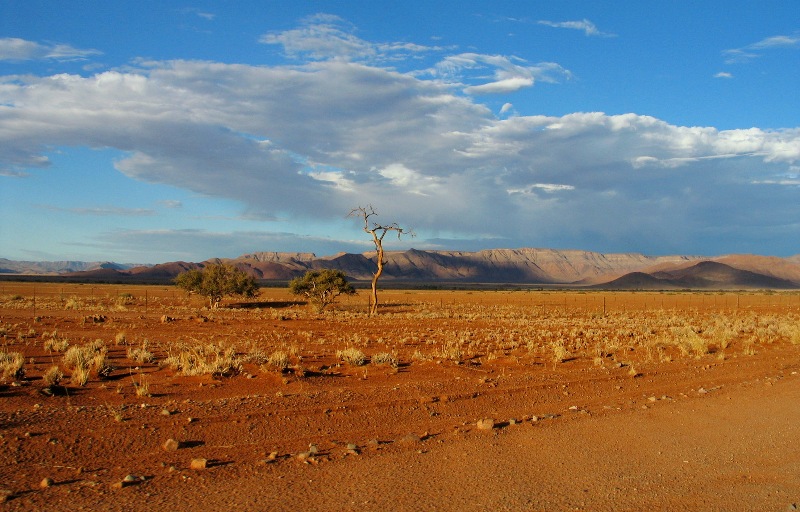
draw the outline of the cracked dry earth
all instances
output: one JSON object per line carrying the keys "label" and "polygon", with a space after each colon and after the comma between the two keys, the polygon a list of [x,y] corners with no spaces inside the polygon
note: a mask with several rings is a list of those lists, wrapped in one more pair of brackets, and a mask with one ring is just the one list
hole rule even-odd
{"label": "cracked dry earth", "polygon": [[[410,332],[428,332],[437,323],[487,338],[502,318],[483,326],[479,316],[433,320],[408,318],[418,303],[444,304],[423,294],[397,296],[398,305],[373,320],[354,314],[317,317],[285,300],[278,291],[263,291],[281,307],[279,315],[248,311],[221,311],[201,323],[191,320],[199,312],[171,308],[175,321],[161,324],[159,311],[106,311],[102,324],[86,323],[80,313],[55,307],[40,310],[35,322],[26,308],[1,308],[6,351],[22,351],[26,359],[26,375],[0,385],[0,489],[6,510],[640,510],[791,510],[800,503],[800,345],[782,342],[761,345],[745,354],[728,347],[728,353],[658,360],[635,354],[641,349],[628,347],[625,360],[606,353],[601,361],[581,355],[558,362],[540,352],[506,350],[489,359],[479,348],[459,359],[411,357],[427,345],[413,339],[393,348],[401,364],[396,368],[385,365],[350,366],[336,362],[337,336],[375,336],[378,341],[360,341],[365,352],[375,353],[402,321]],[[299,349],[305,372],[275,371],[248,361],[234,374],[186,376],[159,363],[136,365],[112,339],[121,330],[151,339],[157,359],[166,359],[168,340],[251,336],[269,330],[281,330],[283,340],[307,340]],[[68,384],[51,395],[42,392],[41,375],[56,359],[42,348],[41,335],[55,329],[78,345],[81,340],[107,339],[114,370],[105,380],[92,376],[84,387]],[[755,313],[797,323],[797,317],[783,306]],[[150,396],[137,396],[135,384],[144,374],[149,380]],[[450,300],[467,302],[474,299],[462,294]],[[328,348],[307,341],[323,337]]]}

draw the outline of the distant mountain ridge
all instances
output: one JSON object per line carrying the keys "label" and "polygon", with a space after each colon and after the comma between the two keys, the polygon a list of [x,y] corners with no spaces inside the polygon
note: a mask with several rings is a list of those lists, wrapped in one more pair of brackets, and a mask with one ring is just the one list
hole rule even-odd
{"label": "distant mountain ridge", "polygon": [[123,264],[105,261],[101,262],[65,261],[17,261],[4,258],[0,258],[0,274],[41,275],[56,275],[74,272],[88,271],[102,269],[107,269],[124,270],[145,265],[139,264]]}
{"label": "distant mountain ridge", "polygon": [[[637,253],[600,253],[588,251],[522,248],[518,249],[493,249],[474,252],[409,250],[387,252],[385,270],[382,278],[383,282],[436,283],[492,283],[584,286],[624,289],[726,288],[768,288],[783,289],[800,288],[800,255],[784,258],[753,255],[725,255],[711,258],[685,255],[649,256]],[[214,258],[201,262],[172,262],[145,266],[123,265],[111,263],[51,262],[15,262],[0,258],[0,274],[22,274],[43,275],[57,275],[75,279],[118,282],[132,281],[147,282],[168,282],[183,271],[213,263],[230,263],[260,280],[269,281],[285,281],[301,275],[311,269],[331,268],[341,270],[352,279],[363,281],[371,279],[375,266],[375,252],[359,254],[342,253],[321,258],[312,253],[255,252],[231,259]]]}

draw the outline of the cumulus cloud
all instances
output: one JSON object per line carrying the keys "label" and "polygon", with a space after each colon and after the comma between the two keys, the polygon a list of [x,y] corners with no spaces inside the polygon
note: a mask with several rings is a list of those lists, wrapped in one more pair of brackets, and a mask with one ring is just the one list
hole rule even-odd
{"label": "cumulus cloud", "polygon": [[[540,67],[509,57],[462,53],[443,59],[436,76],[400,72],[358,59],[327,58],[333,55],[370,56],[358,41],[333,33],[338,49],[321,41],[296,52],[310,57],[310,61],[296,66],[259,66],[196,61],[141,62],[138,68],[86,76],[66,75],[0,79],[0,173],[12,174],[47,166],[50,147],[114,148],[122,152],[115,168],[132,178],[240,201],[247,218],[308,220],[338,223],[354,205],[373,203],[384,217],[416,228],[421,246],[425,239],[493,239],[506,246],[603,247],[637,246],[659,251],[679,250],[687,243],[712,245],[730,236],[723,226],[741,226],[743,235],[756,234],[776,218],[796,218],[796,189],[785,175],[800,162],[800,130],[718,130],[713,127],[681,127],[653,117],[635,114],[610,115],[600,112],[579,112],[561,116],[515,115],[502,118],[472,96],[461,95],[444,76],[491,69],[490,79],[464,87],[485,87],[472,93],[515,89],[519,79],[541,80]],[[116,233],[114,242],[133,240],[142,233]],[[249,249],[268,246],[268,238],[249,240]],[[758,219],[744,207],[758,204]],[[184,239],[212,236],[193,232]]]}
{"label": "cumulus cloud", "polygon": [[78,49],[66,44],[43,44],[18,38],[0,38],[0,61],[53,60],[82,60],[95,55],[100,55],[102,52],[92,49]]}
{"label": "cumulus cloud", "polygon": [[721,78],[728,79],[733,78],[733,75],[731,73],[727,72],[719,72],[714,75],[715,78]]}

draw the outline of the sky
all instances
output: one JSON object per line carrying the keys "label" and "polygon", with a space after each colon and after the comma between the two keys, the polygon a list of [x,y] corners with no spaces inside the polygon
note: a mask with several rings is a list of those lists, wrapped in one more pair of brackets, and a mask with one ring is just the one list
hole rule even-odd
{"label": "sky", "polygon": [[259,251],[313,252],[320,256],[374,249],[360,219],[347,216],[354,208],[372,205],[376,222],[401,226],[416,236],[386,237],[385,249],[460,250],[532,247],[618,253],[713,255],[744,253],[780,256],[800,255],[800,8],[795,0],[725,1],[402,1],[80,1],[0,0],[0,257],[19,260],[70,260],[151,263],[228,258]]}

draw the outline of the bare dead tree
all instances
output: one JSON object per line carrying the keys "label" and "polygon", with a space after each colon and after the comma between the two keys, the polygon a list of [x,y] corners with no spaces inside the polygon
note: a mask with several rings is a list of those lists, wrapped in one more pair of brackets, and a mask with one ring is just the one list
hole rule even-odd
{"label": "bare dead tree", "polygon": [[385,224],[380,224],[370,219],[378,215],[371,204],[366,207],[357,207],[351,210],[348,217],[354,217],[362,219],[364,223],[363,230],[371,236],[376,249],[377,257],[377,269],[373,274],[371,285],[370,308],[370,315],[377,314],[377,307],[378,303],[377,294],[377,283],[383,272],[385,262],[384,257],[383,240],[388,232],[396,232],[399,240],[405,234],[415,236],[413,232],[400,227],[397,223]]}

